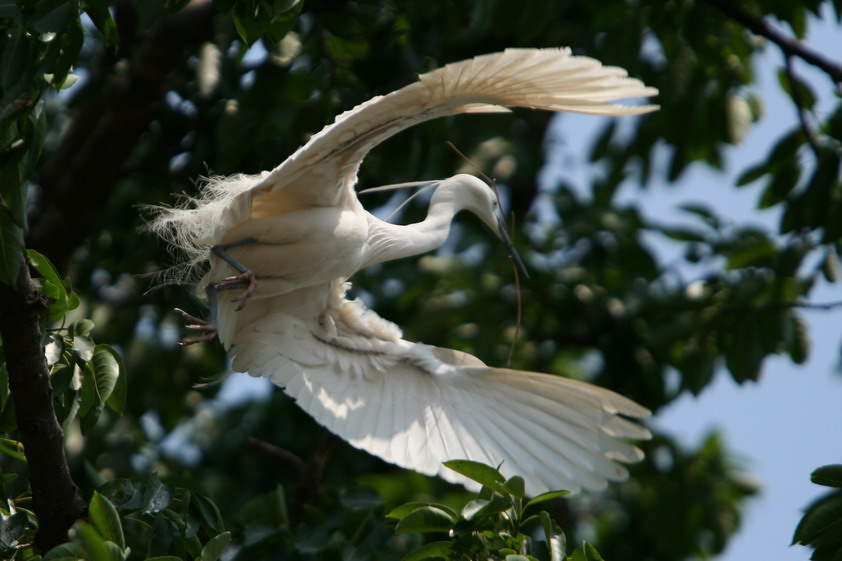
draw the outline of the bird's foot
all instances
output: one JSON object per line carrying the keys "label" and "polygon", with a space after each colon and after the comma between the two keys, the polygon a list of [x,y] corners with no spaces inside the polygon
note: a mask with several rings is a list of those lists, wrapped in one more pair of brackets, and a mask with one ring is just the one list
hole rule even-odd
{"label": "bird's foot", "polygon": [[217,327],[215,323],[195,317],[181,309],[175,307],[175,311],[180,314],[187,323],[186,328],[202,333],[194,337],[183,338],[179,341],[179,345],[186,346],[198,343],[212,340],[217,334]]}
{"label": "bird's foot", "polygon": [[227,290],[239,288],[243,288],[243,292],[238,296],[230,300],[233,302],[239,302],[236,312],[242,310],[256,289],[257,283],[254,273],[250,270],[247,270],[238,275],[228,277],[215,284],[216,290]]}

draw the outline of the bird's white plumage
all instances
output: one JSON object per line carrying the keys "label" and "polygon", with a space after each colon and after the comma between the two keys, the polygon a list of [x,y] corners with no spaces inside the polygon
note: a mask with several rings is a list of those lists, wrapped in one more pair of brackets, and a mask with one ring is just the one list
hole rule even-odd
{"label": "bird's white plumage", "polygon": [[[258,175],[210,179],[201,195],[178,208],[161,208],[150,227],[185,252],[184,265],[188,272],[210,260],[203,283],[214,285],[235,272],[231,264],[210,253],[211,246],[253,240],[229,249],[229,257],[255,274],[258,286],[242,311],[227,298],[219,298],[216,321],[218,338],[234,353],[234,369],[274,380],[320,423],[357,446],[398,465],[470,485],[469,481],[442,467],[443,460],[464,458],[502,466],[503,474],[522,474],[529,494],[557,488],[598,488],[627,476],[620,463],[640,460],[642,452],[622,439],[647,439],[648,431],[630,419],[644,418],[649,412],[633,402],[607,390],[555,376],[488,367],[474,356],[403,340],[399,328],[344,295],[343,282],[362,267],[435,249],[443,243],[455,213],[469,209],[494,230],[501,218],[496,198],[478,178],[462,175],[440,181],[425,221],[408,226],[389,225],[365,211],[355,195],[356,174],[363,157],[376,145],[409,126],[438,117],[463,113],[502,112],[514,107],[608,115],[640,114],[656,109],[651,105],[621,106],[609,101],[657,94],[620,68],[606,67],[591,58],[571,56],[569,49],[513,49],[451,64],[421,75],[418,81],[392,93],[372,99],[342,114],[274,170]],[[505,242],[504,229],[494,231]]]}
{"label": "bird's white plumage", "polygon": [[[448,459],[465,458],[501,466],[504,475],[523,475],[529,495],[553,489],[603,488],[608,481],[624,480],[628,472],[616,461],[633,462],[643,457],[639,450],[623,440],[649,438],[648,430],[630,420],[647,416],[649,411],[620,395],[588,384],[556,376],[488,367],[471,355],[404,341],[397,327],[382,320],[358,301],[346,301],[341,283],[302,289],[266,301],[268,313],[247,308],[240,312],[249,317],[246,325],[234,338],[234,370],[271,378],[319,422],[353,445],[401,466],[471,486],[469,481],[441,466]],[[321,299],[326,292],[330,294],[321,310],[300,303]]]}
{"label": "bird's white plumage", "polygon": [[[282,215],[313,207],[347,208],[357,212],[363,211],[354,192],[357,171],[365,155],[376,145],[410,126],[443,116],[458,114],[508,111],[507,106],[614,116],[640,114],[658,109],[655,105],[616,105],[608,101],[656,95],[657,90],[627,76],[626,70],[603,65],[595,59],[572,55],[568,48],[511,49],[454,63],[421,75],[418,81],[387,95],[375,97],[340,115],[272,171],[253,176],[241,175],[211,178],[198,198],[179,208],[163,209],[151,227],[184,251],[186,263],[194,266],[206,260],[210,245],[238,240],[236,228],[251,220]],[[351,270],[341,273],[347,277],[355,271]]]}

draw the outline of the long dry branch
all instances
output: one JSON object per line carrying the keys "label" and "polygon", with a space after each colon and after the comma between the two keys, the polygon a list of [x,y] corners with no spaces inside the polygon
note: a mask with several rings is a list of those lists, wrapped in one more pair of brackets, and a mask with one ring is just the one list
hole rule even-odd
{"label": "long dry branch", "polygon": [[783,51],[785,55],[797,57],[825,72],[836,84],[842,84],[842,65],[812,49],[803,43],[781,32],[763,18],[753,15],[746,11],[730,0],[707,0],[707,2],[757,35],[764,37],[774,43]]}

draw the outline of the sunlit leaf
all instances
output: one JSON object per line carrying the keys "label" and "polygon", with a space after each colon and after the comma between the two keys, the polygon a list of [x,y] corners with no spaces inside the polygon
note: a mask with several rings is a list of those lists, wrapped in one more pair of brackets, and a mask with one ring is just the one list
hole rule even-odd
{"label": "sunlit leaf", "polygon": [[509,490],[505,485],[505,477],[496,469],[482,463],[468,460],[452,460],[442,463],[448,468],[502,494],[509,494]]}
{"label": "sunlit leaf", "polygon": [[201,555],[202,561],[216,561],[231,541],[231,534],[227,531],[214,537],[205,544]]}
{"label": "sunlit leaf", "polygon": [[26,461],[23,446],[21,442],[4,438],[0,438],[0,453],[5,454],[20,461]]}
{"label": "sunlit leaf", "polygon": [[438,542],[431,542],[413,551],[402,558],[401,561],[421,561],[432,558],[439,558],[450,559],[450,555],[452,551],[452,543],[445,541],[440,541]]}
{"label": "sunlit leaf", "polygon": [[540,494],[533,498],[527,502],[524,508],[525,509],[540,503],[562,497],[569,495],[571,492],[563,490],[559,490],[557,491],[551,491]]}
{"label": "sunlit leaf", "polygon": [[410,502],[397,507],[386,514],[386,517],[399,520],[403,518],[410,513],[420,508],[429,506],[437,508],[447,513],[454,520],[458,518],[458,513],[449,507],[448,506],[436,503],[414,502]]}
{"label": "sunlit leaf", "polygon": [[153,473],[149,476],[143,498],[143,512],[149,514],[159,512],[168,507],[173,500],[174,490],[173,486],[169,484],[164,484],[159,480],[157,473]]}
{"label": "sunlit leaf", "polygon": [[455,521],[447,512],[435,507],[428,506],[414,510],[401,519],[395,528],[395,532],[399,534],[408,533],[447,532],[452,528]]}
{"label": "sunlit leaf", "polygon": [[87,7],[86,12],[97,29],[103,36],[110,45],[115,46],[119,44],[119,34],[116,23],[111,15],[108,4],[105,0],[88,0],[86,3]]}
{"label": "sunlit leaf", "polygon": [[90,520],[94,527],[102,537],[115,543],[121,548],[125,548],[125,539],[120,518],[114,505],[106,497],[95,491],[94,492],[88,508]]}

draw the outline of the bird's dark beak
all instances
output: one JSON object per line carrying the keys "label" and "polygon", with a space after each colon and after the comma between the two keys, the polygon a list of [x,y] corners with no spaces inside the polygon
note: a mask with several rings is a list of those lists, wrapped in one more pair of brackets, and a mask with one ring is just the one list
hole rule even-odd
{"label": "bird's dark beak", "polygon": [[524,264],[516,250],[506,230],[505,222],[501,216],[497,216],[497,232],[498,236],[503,243],[512,259],[527,279],[530,277]]}

